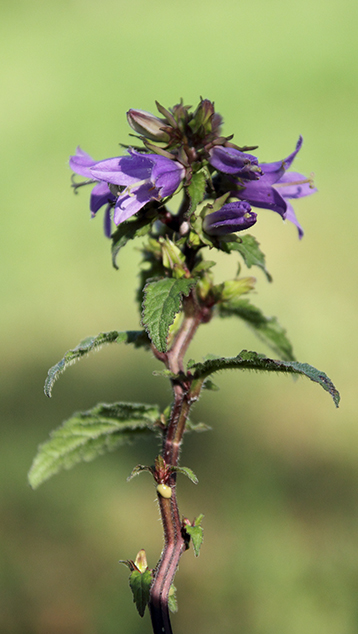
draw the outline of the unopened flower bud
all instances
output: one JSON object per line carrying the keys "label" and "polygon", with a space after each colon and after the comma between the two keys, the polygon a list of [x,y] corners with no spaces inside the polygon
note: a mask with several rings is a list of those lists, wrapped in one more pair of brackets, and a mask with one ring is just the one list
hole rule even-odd
{"label": "unopened flower bud", "polygon": [[211,132],[211,120],[215,113],[214,104],[208,100],[204,98],[199,104],[194,114],[192,121],[190,125],[192,129],[196,132],[202,126],[206,132]]}
{"label": "unopened flower bud", "polygon": [[146,111],[130,109],[127,113],[127,119],[129,124],[136,132],[145,137],[154,141],[169,142],[169,135],[161,129],[166,125],[166,122]]}
{"label": "unopened flower bud", "polygon": [[241,295],[247,293],[253,289],[255,285],[256,278],[252,277],[241,278],[241,279],[225,281],[222,285],[221,296],[221,301],[229,301],[237,298]]}
{"label": "unopened flower bud", "polygon": [[166,268],[170,269],[174,271],[176,277],[181,277],[185,275],[186,269],[184,264],[185,262],[185,258],[183,254],[179,248],[168,238],[160,238],[159,241],[161,246],[163,266]]}
{"label": "unopened flower bud", "polygon": [[224,235],[247,229],[256,223],[257,217],[256,213],[252,211],[250,205],[245,201],[237,201],[225,204],[221,209],[212,213],[207,215],[204,219],[203,224],[204,231],[209,235],[218,236]]}
{"label": "unopened flower bud", "polygon": [[146,553],[144,549],[141,549],[138,553],[137,555],[134,563],[138,570],[142,573],[146,571],[148,567],[147,562]]}

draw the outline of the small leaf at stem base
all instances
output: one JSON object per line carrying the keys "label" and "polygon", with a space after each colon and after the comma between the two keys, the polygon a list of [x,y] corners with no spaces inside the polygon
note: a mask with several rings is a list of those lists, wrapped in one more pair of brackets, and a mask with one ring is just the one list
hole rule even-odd
{"label": "small leaf at stem base", "polygon": [[204,516],[203,514],[200,514],[194,521],[193,525],[185,525],[185,531],[190,535],[193,545],[194,553],[197,558],[200,553],[200,548],[203,542],[203,528],[201,527],[201,523]]}
{"label": "small leaf at stem base", "polygon": [[179,612],[178,611],[178,605],[176,595],[176,587],[172,584],[169,591],[168,600],[168,604],[169,610],[173,613]]}
{"label": "small leaf at stem base", "polygon": [[152,571],[149,569],[142,573],[139,571],[133,571],[129,579],[129,584],[133,594],[133,600],[136,605],[139,614],[142,618],[144,615],[145,609],[149,601],[150,588],[152,581]]}
{"label": "small leaf at stem base", "polygon": [[187,467],[172,467],[172,470],[178,473],[180,473],[188,477],[194,484],[198,484],[198,479],[194,472],[189,468]]}

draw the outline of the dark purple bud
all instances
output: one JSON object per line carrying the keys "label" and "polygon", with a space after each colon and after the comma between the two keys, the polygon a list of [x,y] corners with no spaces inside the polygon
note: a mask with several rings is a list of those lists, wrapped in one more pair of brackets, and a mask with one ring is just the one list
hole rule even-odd
{"label": "dark purple bud", "polygon": [[210,235],[217,236],[225,235],[250,228],[257,221],[257,214],[251,210],[250,204],[245,201],[238,201],[226,204],[219,210],[207,215],[203,222],[203,227],[205,232]]}

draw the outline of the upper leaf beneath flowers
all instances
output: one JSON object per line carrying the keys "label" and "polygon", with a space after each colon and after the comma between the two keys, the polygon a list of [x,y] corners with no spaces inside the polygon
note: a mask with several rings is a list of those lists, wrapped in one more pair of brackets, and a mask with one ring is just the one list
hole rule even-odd
{"label": "upper leaf beneath flowers", "polygon": [[167,348],[167,339],[170,327],[173,323],[176,315],[180,310],[183,296],[188,296],[196,281],[190,278],[164,278],[159,280],[148,282],[144,289],[144,296],[142,318],[142,323],[155,347],[161,352],[166,352]]}
{"label": "upper leaf beneath flowers", "polygon": [[190,214],[194,213],[198,205],[203,201],[205,193],[206,185],[206,180],[205,167],[192,175],[191,181],[188,187],[188,195],[189,193],[191,203],[190,208]]}
{"label": "upper leaf beneath flowers", "polygon": [[297,374],[306,376],[311,380],[320,384],[324,389],[330,393],[337,408],[340,400],[340,394],[330,379],[324,372],[320,371],[308,364],[295,361],[288,361],[274,360],[252,351],[243,350],[240,354],[235,357],[227,358],[222,357],[210,358],[202,363],[198,363],[191,366],[190,370],[193,375],[192,390],[193,394],[199,393],[203,382],[207,376],[215,372],[227,369],[260,370],[261,371],[285,373],[290,374]]}
{"label": "upper leaf beneath flowers", "polygon": [[96,336],[91,336],[84,339],[73,349],[67,351],[62,359],[57,364],[50,368],[45,382],[44,391],[46,396],[51,397],[53,384],[65,370],[65,369],[90,352],[108,343],[132,343],[136,347],[149,347],[150,343],[145,331],[126,331],[122,332],[116,331],[109,331],[111,332],[101,333]]}
{"label": "upper leaf beneath flowers", "polygon": [[254,265],[259,267],[265,274],[269,282],[272,282],[272,277],[266,268],[265,260],[265,256],[259,247],[259,244],[254,236],[247,234],[240,236],[236,236],[235,240],[226,241],[222,240],[220,242],[220,248],[229,253],[232,251],[238,251],[242,256],[247,267],[250,268]]}

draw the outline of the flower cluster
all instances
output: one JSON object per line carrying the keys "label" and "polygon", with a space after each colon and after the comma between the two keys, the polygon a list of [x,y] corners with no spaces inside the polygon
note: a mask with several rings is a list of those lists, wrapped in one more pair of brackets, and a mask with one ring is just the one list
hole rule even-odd
{"label": "flower cluster", "polygon": [[156,210],[159,218],[166,211],[165,205],[176,192],[184,188],[184,195],[190,186],[193,176],[199,171],[205,169],[206,179],[205,198],[215,200],[226,194],[226,199],[220,209],[208,214],[204,219],[203,228],[208,235],[218,236],[247,229],[257,221],[257,215],[250,207],[271,209],[296,225],[300,238],[303,232],[289,200],[313,194],[316,190],[310,178],[296,172],[288,171],[302,144],[302,136],[298,141],[295,149],[287,158],[271,163],[260,163],[257,157],[248,152],[256,147],[240,148],[231,142],[232,137],[221,136],[222,117],[215,112],[213,102],[202,100],[193,114],[182,102],[169,111],[157,104],[161,118],[140,110],[130,110],[127,114],[128,122],[143,144],[143,149],[129,147],[127,155],[96,162],[86,153],[78,147],[75,155],[70,157],[70,167],[76,173],[87,178],[89,183],[96,183],[91,194],[90,207],[93,217],[101,207],[105,205],[105,235],[111,236],[111,218],[117,226],[136,214],[151,208]]}

